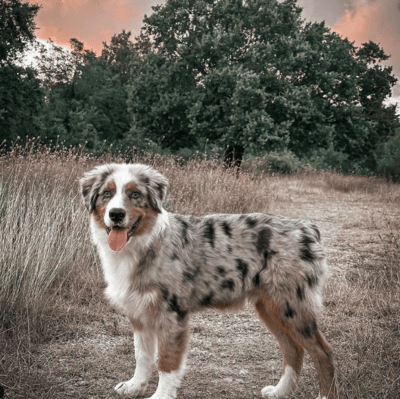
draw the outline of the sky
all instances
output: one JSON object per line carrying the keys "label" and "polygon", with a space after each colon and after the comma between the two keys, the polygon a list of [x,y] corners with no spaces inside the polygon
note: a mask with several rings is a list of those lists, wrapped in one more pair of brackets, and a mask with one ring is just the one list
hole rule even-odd
{"label": "sky", "polygon": [[[144,15],[152,12],[151,6],[165,3],[165,0],[36,0],[42,7],[36,19],[37,29],[36,34],[38,38],[46,40],[50,39],[60,45],[68,45],[70,37],[76,38],[85,44],[85,48],[100,52],[103,40],[109,42],[114,33],[119,33],[124,29],[132,32],[134,36],[139,34]],[[370,40],[379,43],[391,57],[388,63],[394,67],[394,72],[400,81],[400,27],[400,0],[298,0],[298,4],[303,8],[303,18],[309,21],[325,21],[327,26],[342,36],[347,37],[357,45]],[[393,97],[395,101],[400,101],[400,82],[393,89]]]}

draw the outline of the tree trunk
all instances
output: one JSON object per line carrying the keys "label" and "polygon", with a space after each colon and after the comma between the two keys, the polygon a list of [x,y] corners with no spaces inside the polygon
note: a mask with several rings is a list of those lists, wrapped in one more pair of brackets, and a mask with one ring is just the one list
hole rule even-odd
{"label": "tree trunk", "polygon": [[239,171],[243,157],[244,151],[244,147],[239,145],[236,145],[232,146],[228,145],[225,151],[224,155],[224,159],[223,163],[226,168],[237,168]]}

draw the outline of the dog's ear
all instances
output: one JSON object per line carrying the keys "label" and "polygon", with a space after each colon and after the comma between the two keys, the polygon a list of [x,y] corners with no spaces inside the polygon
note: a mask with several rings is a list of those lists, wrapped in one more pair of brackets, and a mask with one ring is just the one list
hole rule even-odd
{"label": "dog's ear", "polygon": [[151,206],[156,212],[161,213],[162,211],[162,204],[166,196],[168,187],[168,179],[160,173],[154,170],[150,170],[145,178],[146,182],[146,185],[149,202]]}
{"label": "dog's ear", "polygon": [[80,188],[84,204],[91,214],[94,211],[96,202],[99,194],[99,191],[106,179],[112,171],[111,165],[103,165],[92,170],[84,174],[80,181]]}

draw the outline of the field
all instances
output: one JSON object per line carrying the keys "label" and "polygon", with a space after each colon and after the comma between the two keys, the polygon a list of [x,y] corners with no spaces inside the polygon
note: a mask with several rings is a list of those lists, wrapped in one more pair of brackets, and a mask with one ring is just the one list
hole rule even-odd
{"label": "field", "polygon": [[[78,178],[97,163],[111,160],[110,155],[96,161],[66,149],[57,153],[43,152],[39,154],[22,151],[0,157],[0,383],[7,399],[116,398],[112,386],[131,377],[134,369],[134,351],[129,323],[109,306],[102,294],[104,287],[99,262],[88,233],[88,216],[82,204],[78,190]],[[165,206],[169,211],[196,214],[219,212],[229,213],[266,212],[313,220],[320,229],[332,274],[324,291],[324,310],[320,318],[321,329],[334,349],[341,398],[400,398],[400,186],[377,179],[357,176],[345,176],[332,172],[312,172],[290,175],[252,175],[227,172],[214,161],[194,160],[182,166],[170,158],[149,157],[136,160],[152,164],[169,178],[171,187]],[[193,316],[191,324],[191,344],[186,375],[179,395],[181,399],[238,398],[259,398],[262,386],[278,383],[281,372],[281,356],[277,343],[257,318],[254,309],[249,306],[239,313],[220,313],[211,311]],[[295,398],[315,398],[318,393],[315,370],[307,355]],[[155,370],[148,391],[149,397],[155,390],[158,375]]]}

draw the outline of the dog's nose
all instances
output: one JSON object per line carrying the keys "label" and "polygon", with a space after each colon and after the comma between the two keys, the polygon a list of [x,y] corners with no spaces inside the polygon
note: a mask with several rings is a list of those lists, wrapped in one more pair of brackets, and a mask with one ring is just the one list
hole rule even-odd
{"label": "dog's nose", "polygon": [[112,208],[109,212],[109,216],[112,221],[116,223],[120,222],[125,218],[126,212],[124,209],[120,208]]}

